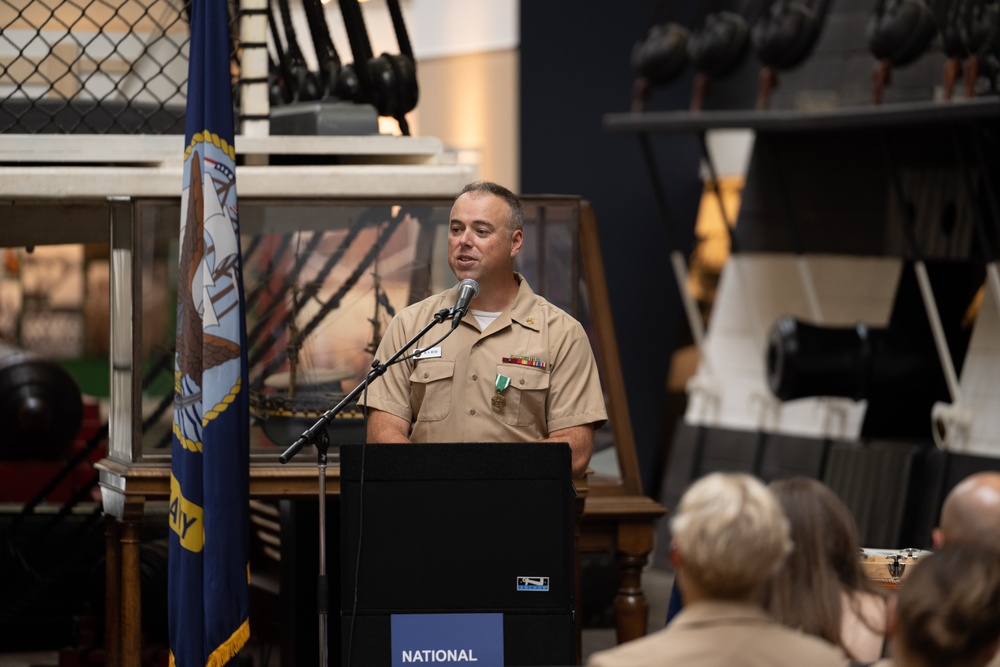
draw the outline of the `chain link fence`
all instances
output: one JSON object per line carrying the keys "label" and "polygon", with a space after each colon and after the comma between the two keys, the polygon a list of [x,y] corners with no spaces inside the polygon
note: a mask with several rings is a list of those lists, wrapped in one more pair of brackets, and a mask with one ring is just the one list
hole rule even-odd
{"label": "chain link fence", "polygon": [[[119,134],[158,134],[183,133],[189,53],[188,0],[0,0],[0,133]],[[231,34],[237,24],[234,3],[230,2]],[[234,83],[238,67],[233,57]]]}

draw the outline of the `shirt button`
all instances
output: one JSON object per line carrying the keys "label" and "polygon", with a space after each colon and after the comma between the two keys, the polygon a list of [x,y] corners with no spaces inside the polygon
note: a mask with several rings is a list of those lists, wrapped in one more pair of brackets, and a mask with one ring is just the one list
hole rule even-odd
{"label": "shirt button", "polygon": [[478,375],[474,374],[473,374],[471,378],[474,381],[478,380]]}
{"label": "shirt button", "polygon": [[423,375],[423,376],[425,379],[429,377],[429,373],[425,372]]}
{"label": "shirt button", "polygon": [[519,384],[523,385],[525,384],[525,380],[522,378],[519,380]]}
{"label": "shirt button", "polygon": [[471,409],[469,414],[474,416],[476,414],[476,410],[475,409]]}

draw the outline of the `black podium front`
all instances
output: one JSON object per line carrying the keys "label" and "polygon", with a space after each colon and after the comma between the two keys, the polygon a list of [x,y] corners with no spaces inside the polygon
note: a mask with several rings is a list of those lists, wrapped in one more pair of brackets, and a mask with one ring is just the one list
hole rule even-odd
{"label": "black podium front", "polygon": [[569,445],[562,443],[453,443],[408,445],[346,445],[341,447],[341,551],[342,665],[393,665],[393,617],[443,614],[502,615],[503,662],[508,665],[571,665],[576,663],[574,619],[575,599],[574,512]]}

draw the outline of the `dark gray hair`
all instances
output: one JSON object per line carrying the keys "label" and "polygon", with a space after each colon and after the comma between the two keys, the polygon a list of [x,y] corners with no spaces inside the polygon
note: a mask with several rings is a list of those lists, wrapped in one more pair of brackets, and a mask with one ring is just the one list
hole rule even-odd
{"label": "dark gray hair", "polygon": [[489,181],[476,181],[465,186],[456,198],[468,193],[490,194],[503,200],[508,205],[509,211],[508,223],[511,235],[516,230],[523,230],[524,218],[524,208],[523,203],[519,197],[511,191],[503,186]]}

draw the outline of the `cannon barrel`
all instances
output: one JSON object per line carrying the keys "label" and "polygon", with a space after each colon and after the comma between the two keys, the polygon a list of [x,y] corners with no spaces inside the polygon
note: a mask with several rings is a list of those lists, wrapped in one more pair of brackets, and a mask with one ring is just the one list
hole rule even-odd
{"label": "cannon barrel", "polygon": [[65,451],[79,431],[82,422],[83,410],[81,393],[73,377],[60,365],[29,352],[0,343],[0,426],[5,434],[0,439],[0,459],[11,460],[38,459],[58,459]]}
{"label": "cannon barrel", "polygon": [[770,330],[766,353],[767,386],[780,400],[788,400],[807,397],[841,397],[859,400],[910,393],[921,387],[937,387],[941,374],[933,348],[928,349],[920,341],[859,323],[852,327],[820,326],[801,321],[792,316],[783,316],[777,320]]}

